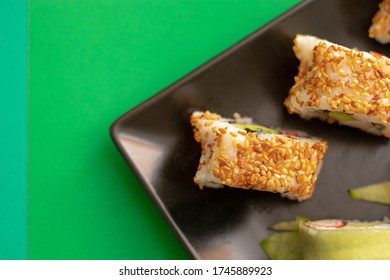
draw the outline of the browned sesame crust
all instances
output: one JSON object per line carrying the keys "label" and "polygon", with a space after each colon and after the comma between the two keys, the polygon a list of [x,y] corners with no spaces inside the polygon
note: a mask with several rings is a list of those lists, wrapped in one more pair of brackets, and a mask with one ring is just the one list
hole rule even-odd
{"label": "browned sesame crust", "polygon": [[[345,112],[352,115],[360,114],[377,118],[379,123],[386,124],[390,123],[390,102],[383,102],[390,97],[390,59],[374,52],[370,55],[365,55],[361,52],[321,41],[314,47],[312,64],[301,63],[298,74],[295,78],[295,84],[291,89],[285,103],[289,113],[298,113],[292,105],[292,98],[294,98],[301,107],[311,107],[318,108],[320,104],[320,100],[324,95],[331,110]],[[306,92],[309,96],[309,100],[303,101],[301,97],[302,92]],[[294,50],[296,53],[301,51],[295,39],[295,43]],[[335,120],[323,117],[330,122],[334,122]]]}
{"label": "browned sesame crust", "polygon": [[390,36],[390,0],[383,0],[379,5],[379,9],[372,19],[372,24],[369,30],[369,37],[372,38],[376,38],[380,36]]}
{"label": "browned sesame crust", "polygon": [[[311,197],[315,186],[318,170],[328,146],[327,141],[311,141],[303,142],[297,139],[283,135],[274,135],[271,137],[264,137],[258,136],[254,133],[238,133],[244,136],[244,140],[233,143],[235,153],[232,157],[232,150],[228,151],[224,145],[224,137],[237,137],[237,135],[230,134],[230,136],[226,133],[226,129],[213,129],[213,123],[211,130],[215,137],[215,143],[216,147],[207,146],[207,139],[201,136],[200,129],[204,128],[208,121],[220,120],[222,116],[208,112],[192,117],[191,122],[194,128],[194,132],[195,140],[201,144],[203,155],[207,154],[206,148],[210,153],[208,158],[199,164],[198,170],[205,166],[212,167],[211,171],[215,177],[219,179],[222,184],[232,187],[284,193],[289,194],[289,198],[297,199],[301,201]],[[195,176],[194,180],[202,190],[203,186]]]}

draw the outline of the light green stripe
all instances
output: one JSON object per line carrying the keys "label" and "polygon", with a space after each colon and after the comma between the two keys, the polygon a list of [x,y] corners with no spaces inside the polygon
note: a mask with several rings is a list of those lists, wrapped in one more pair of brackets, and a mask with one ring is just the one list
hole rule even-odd
{"label": "light green stripe", "polygon": [[27,0],[2,0],[0,4],[0,129],[1,133],[0,138],[0,220],[0,259],[27,259],[27,253]]}

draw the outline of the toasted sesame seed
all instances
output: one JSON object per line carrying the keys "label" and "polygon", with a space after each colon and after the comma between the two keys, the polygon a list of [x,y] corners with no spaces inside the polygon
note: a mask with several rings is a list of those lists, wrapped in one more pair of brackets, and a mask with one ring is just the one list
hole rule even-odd
{"label": "toasted sesame seed", "polygon": [[226,134],[226,129],[224,128],[218,128],[218,131],[222,133],[222,134]]}

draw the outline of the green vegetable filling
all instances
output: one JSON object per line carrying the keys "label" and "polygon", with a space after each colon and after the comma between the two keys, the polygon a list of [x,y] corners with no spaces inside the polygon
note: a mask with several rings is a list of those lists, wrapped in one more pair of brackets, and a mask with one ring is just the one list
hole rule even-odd
{"label": "green vegetable filling", "polygon": [[[348,113],[344,112],[333,111],[325,110],[319,110],[316,112],[326,117],[328,117],[342,122],[349,121],[357,121],[357,119],[352,115]],[[371,123],[371,125],[377,129],[377,130],[381,131],[386,128],[385,127],[383,124],[377,123]]]}
{"label": "green vegetable filling", "polygon": [[243,129],[247,131],[248,132],[256,132],[270,134],[280,134],[282,133],[277,130],[273,129],[262,126],[255,124],[238,123],[234,123],[235,126],[241,129]]}
{"label": "green vegetable filling", "polygon": [[345,112],[340,112],[324,110],[319,110],[318,112],[336,120],[341,121],[356,121],[355,117],[352,116],[352,115]]}

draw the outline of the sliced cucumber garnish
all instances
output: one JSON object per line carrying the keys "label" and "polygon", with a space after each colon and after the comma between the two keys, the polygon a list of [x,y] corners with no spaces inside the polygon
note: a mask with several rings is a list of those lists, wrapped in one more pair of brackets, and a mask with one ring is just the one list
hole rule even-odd
{"label": "sliced cucumber garnish", "polygon": [[260,243],[261,246],[271,260],[297,260],[302,259],[302,255],[301,244],[299,234],[296,230],[291,232],[286,232],[276,233],[271,235],[265,239]]}
{"label": "sliced cucumber garnish", "polygon": [[348,192],[351,198],[355,199],[362,200],[379,203],[390,205],[390,181],[386,181],[386,182],[379,183],[366,186],[358,188],[348,190]]}
{"label": "sliced cucumber garnish", "polygon": [[273,225],[268,228],[269,230],[278,231],[297,231],[299,226],[299,221],[282,221],[284,222],[280,222]]}

